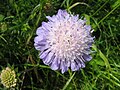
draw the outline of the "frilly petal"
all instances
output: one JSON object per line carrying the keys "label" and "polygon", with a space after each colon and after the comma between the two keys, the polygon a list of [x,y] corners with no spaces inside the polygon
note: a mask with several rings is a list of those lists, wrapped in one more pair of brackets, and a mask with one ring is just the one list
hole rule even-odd
{"label": "frilly petal", "polygon": [[49,65],[52,63],[54,57],[54,53],[50,52],[49,53],[45,59],[43,59],[44,64]]}
{"label": "frilly petal", "polygon": [[85,54],[84,53],[83,58],[85,61],[90,61],[92,58],[90,55]]}
{"label": "frilly petal", "polygon": [[73,71],[77,71],[79,68],[78,64],[74,61],[71,61],[71,70]]}
{"label": "frilly petal", "polygon": [[45,59],[49,53],[50,51],[50,49],[47,49],[47,50],[40,53],[40,57],[41,59]]}
{"label": "frilly petal", "polygon": [[58,64],[60,64],[59,61],[60,59],[56,57],[55,57],[52,62],[51,65],[50,65],[52,70],[58,70],[58,69],[60,65]]}
{"label": "frilly petal", "polygon": [[67,65],[64,63],[66,62],[61,60],[60,66],[61,72],[62,73],[66,72],[68,69]]}

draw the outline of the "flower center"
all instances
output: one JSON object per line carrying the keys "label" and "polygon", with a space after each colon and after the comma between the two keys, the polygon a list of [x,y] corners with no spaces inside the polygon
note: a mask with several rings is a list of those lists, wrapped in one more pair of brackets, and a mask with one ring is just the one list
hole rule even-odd
{"label": "flower center", "polygon": [[52,52],[54,52],[56,56],[60,57],[61,58],[63,59],[61,60],[67,60],[65,59],[70,60],[74,60],[76,58],[76,54],[79,49],[79,43],[77,43],[81,40],[79,40],[80,38],[79,34],[81,33],[77,31],[75,27],[72,26],[72,29],[71,26],[70,27],[69,23],[65,24],[66,25],[61,25],[61,23],[59,23],[54,27],[52,27],[50,32],[49,33],[48,39],[47,39],[49,44],[50,44]]}

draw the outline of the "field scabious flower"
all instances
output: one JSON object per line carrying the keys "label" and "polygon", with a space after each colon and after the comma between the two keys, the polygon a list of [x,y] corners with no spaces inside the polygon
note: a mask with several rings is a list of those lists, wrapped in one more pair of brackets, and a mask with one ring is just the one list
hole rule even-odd
{"label": "field scabious flower", "polygon": [[18,80],[14,77],[16,77],[15,71],[10,69],[11,68],[7,67],[6,68],[4,71],[3,69],[0,76],[1,82],[6,88],[15,87],[16,85],[16,81]]}
{"label": "field scabious flower", "polygon": [[68,13],[64,10],[58,10],[58,12],[57,14],[52,16],[53,17],[48,16],[46,17],[48,20],[48,22],[42,22],[42,26],[37,29],[36,33],[37,35],[34,40],[35,43],[34,44],[35,48],[39,51],[41,51],[40,53],[40,57],[43,61],[43,63],[50,66],[52,70],[61,70],[62,73],[66,72],[70,67],[72,71],[76,71],[80,69],[81,68],[85,67],[85,63],[86,61],[90,61],[92,58],[90,55],[90,48],[92,45],[93,41],[94,41],[92,36],[91,35],[91,29],[90,25],[86,25],[86,20],[79,19],[79,15],[73,15]]}

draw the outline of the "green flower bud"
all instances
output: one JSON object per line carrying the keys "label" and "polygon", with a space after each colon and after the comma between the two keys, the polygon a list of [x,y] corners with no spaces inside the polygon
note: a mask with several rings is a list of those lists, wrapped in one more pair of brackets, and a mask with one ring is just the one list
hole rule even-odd
{"label": "green flower bud", "polygon": [[10,69],[9,67],[5,67],[7,68],[3,70],[2,71],[0,76],[1,82],[6,88],[15,87],[16,85],[17,80],[16,77],[15,71]]}

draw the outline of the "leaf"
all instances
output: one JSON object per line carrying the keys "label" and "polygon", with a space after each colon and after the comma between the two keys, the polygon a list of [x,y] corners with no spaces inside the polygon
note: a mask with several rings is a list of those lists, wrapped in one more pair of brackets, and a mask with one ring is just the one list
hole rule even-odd
{"label": "leaf", "polygon": [[0,21],[2,21],[4,19],[4,15],[0,14]]}
{"label": "leaf", "polygon": [[86,19],[86,24],[89,25],[90,25],[90,16],[86,14],[84,14]]}
{"label": "leaf", "polygon": [[106,67],[106,68],[110,69],[110,65],[108,60],[103,53],[99,50],[99,54],[102,59],[104,60]]}
{"label": "leaf", "polygon": [[105,66],[105,65],[104,61],[98,58],[98,59],[95,60],[95,62],[96,64],[101,66]]}
{"label": "leaf", "polygon": [[101,51],[102,50],[100,50],[95,46],[97,45],[93,45],[92,48],[97,52],[101,59],[103,59],[103,60],[105,64],[107,69],[110,69],[111,68],[109,62],[107,58]]}
{"label": "leaf", "polygon": [[120,0],[117,0],[112,6],[112,8],[114,8],[118,5],[120,4]]}

